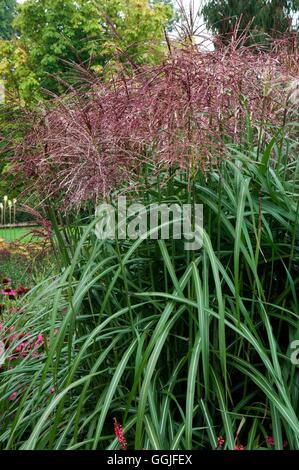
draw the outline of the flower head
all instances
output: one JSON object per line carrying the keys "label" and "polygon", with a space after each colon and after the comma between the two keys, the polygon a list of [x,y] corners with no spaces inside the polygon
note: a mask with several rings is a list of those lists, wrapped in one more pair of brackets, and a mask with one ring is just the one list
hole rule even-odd
{"label": "flower head", "polygon": [[43,344],[44,343],[44,339],[42,334],[39,334],[35,343],[35,346],[38,346]]}
{"label": "flower head", "polygon": [[9,311],[11,314],[24,313],[24,309],[20,307],[11,307],[9,310]]}
{"label": "flower head", "polygon": [[[275,446],[275,442],[273,436],[267,436],[266,439],[266,443],[270,446],[274,447]],[[283,448],[285,448],[288,444],[288,443],[285,439],[283,442]]]}
{"label": "flower head", "polygon": [[117,438],[122,450],[127,450],[127,442],[125,437],[124,434],[122,426],[117,422],[116,418],[114,418],[114,432]]}
{"label": "flower head", "polygon": [[9,401],[14,401],[17,397],[17,393],[15,390],[8,398]]}
{"label": "flower head", "polygon": [[16,289],[18,295],[22,295],[26,294],[29,290],[30,289],[23,287],[25,286],[21,286]]}
{"label": "flower head", "polygon": [[266,439],[266,443],[271,446],[274,446],[275,444],[273,436],[267,436]]}
{"label": "flower head", "polygon": [[241,444],[239,444],[235,446],[234,450],[241,451],[245,450],[244,446]]}
{"label": "flower head", "polygon": [[0,292],[3,295],[8,297],[9,299],[14,300],[17,296],[18,295],[16,290],[14,290],[10,288],[6,288]]}

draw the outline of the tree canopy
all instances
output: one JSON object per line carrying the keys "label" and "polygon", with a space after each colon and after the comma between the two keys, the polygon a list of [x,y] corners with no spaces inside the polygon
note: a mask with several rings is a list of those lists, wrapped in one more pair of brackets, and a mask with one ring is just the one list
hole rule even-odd
{"label": "tree canopy", "polygon": [[0,39],[4,39],[6,40],[11,38],[14,32],[13,23],[14,18],[16,13],[16,0],[0,0]]}
{"label": "tree canopy", "polygon": [[226,41],[234,29],[237,20],[240,19],[239,32],[240,34],[247,26],[252,34],[251,42],[263,42],[267,36],[274,38],[280,35],[288,30],[292,29],[292,15],[299,11],[299,0],[210,0],[203,8],[203,15],[208,27],[221,36],[222,40]]}
{"label": "tree canopy", "polygon": [[[58,73],[61,79],[69,79],[72,62],[88,64],[100,74],[104,64],[115,59],[122,51],[122,60],[130,57],[136,64],[152,62],[158,60],[163,47],[161,43],[164,38],[164,30],[172,16],[172,8],[169,2],[141,0],[29,0],[19,6],[15,26],[18,32],[11,40],[0,43],[0,76],[6,80],[7,86],[26,101],[38,96],[42,87],[55,92],[59,92],[59,85],[55,77]],[[149,45],[153,42],[157,43],[154,48]]]}

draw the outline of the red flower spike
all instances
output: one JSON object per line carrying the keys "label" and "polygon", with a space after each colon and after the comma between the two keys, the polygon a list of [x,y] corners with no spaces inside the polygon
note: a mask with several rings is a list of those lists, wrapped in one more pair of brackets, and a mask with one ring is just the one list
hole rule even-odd
{"label": "red flower spike", "polygon": [[24,287],[25,286],[21,286],[16,289],[18,295],[23,295],[27,293],[28,291],[29,293],[29,289]]}
{"label": "red flower spike", "polygon": [[18,295],[16,290],[12,290],[11,288],[5,288],[4,290],[0,291],[1,294],[8,297],[9,299],[14,300],[17,296]]}
{"label": "red flower spike", "polygon": [[267,444],[271,446],[274,446],[275,444],[273,436],[267,436],[266,441]]}
{"label": "red flower spike", "polygon": [[8,398],[9,401],[14,401],[17,397],[17,393],[16,391],[12,393]]}
{"label": "red flower spike", "polygon": [[[275,446],[275,442],[273,436],[267,436],[266,439],[266,443],[270,446],[274,447]],[[283,442],[283,448],[287,447],[288,443],[285,439]]]}
{"label": "red flower spike", "polygon": [[124,434],[122,426],[117,422],[116,418],[114,418],[114,431],[115,435],[117,438],[122,450],[127,450],[127,442],[125,437]]}

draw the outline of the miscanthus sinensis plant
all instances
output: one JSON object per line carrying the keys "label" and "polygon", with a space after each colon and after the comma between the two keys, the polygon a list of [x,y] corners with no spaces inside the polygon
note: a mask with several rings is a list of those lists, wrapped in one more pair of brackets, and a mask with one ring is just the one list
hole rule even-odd
{"label": "miscanthus sinensis plant", "polygon": [[[132,77],[117,77],[114,82],[102,83],[96,80],[56,101],[49,111],[41,113],[32,130],[16,151],[17,169],[31,179],[31,184],[47,202],[55,233],[54,241],[62,268],[60,275],[45,280],[27,295],[22,314],[12,315],[0,331],[0,340],[5,353],[0,374],[0,447],[7,449],[117,449],[120,441],[114,434],[115,422],[120,423],[127,449],[299,449],[298,365],[292,359],[294,341],[299,340],[298,305],[299,230],[298,177],[296,108],[293,103],[293,85],[298,69],[294,52],[286,52],[284,43],[269,53],[232,46],[204,55],[192,47],[172,51],[162,66],[137,70]],[[203,249],[186,253],[180,240],[97,240],[94,231],[96,220],[88,215],[88,202],[92,208],[96,199],[112,197],[117,190],[129,193],[133,200],[147,205],[158,202],[195,202],[204,204],[204,232]],[[34,354],[18,355],[24,337],[36,338],[41,336],[42,340]],[[67,216],[56,212],[57,205],[69,210]]]}

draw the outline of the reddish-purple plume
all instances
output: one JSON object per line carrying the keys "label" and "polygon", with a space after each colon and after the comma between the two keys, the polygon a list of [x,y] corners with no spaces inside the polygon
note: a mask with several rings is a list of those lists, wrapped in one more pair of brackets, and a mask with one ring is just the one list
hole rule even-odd
{"label": "reddish-purple plume", "polygon": [[160,168],[169,166],[206,172],[222,157],[227,156],[227,143],[240,144],[244,138],[244,130],[248,121],[281,126],[286,116],[286,111],[293,106],[289,87],[299,76],[298,50],[285,41],[276,41],[270,50],[246,47],[233,39],[228,46],[217,47],[215,51],[203,52],[193,44],[172,48],[162,64],[141,67],[128,73],[123,71],[108,82],[93,75],[88,86],[51,101],[47,109],[37,110],[33,116],[32,129],[14,149],[14,171],[26,177],[43,197],[51,199],[54,195],[63,208],[79,207],[87,201],[106,197],[125,182],[137,180],[139,169],[144,162],[149,161]]}
{"label": "reddish-purple plume", "polygon": [[123,430],[122,426],[117,421],[115,417],[114,419],[114,431],[115,435],[117,438],[119,443],[122,450],[127,450],[127,443]]}

